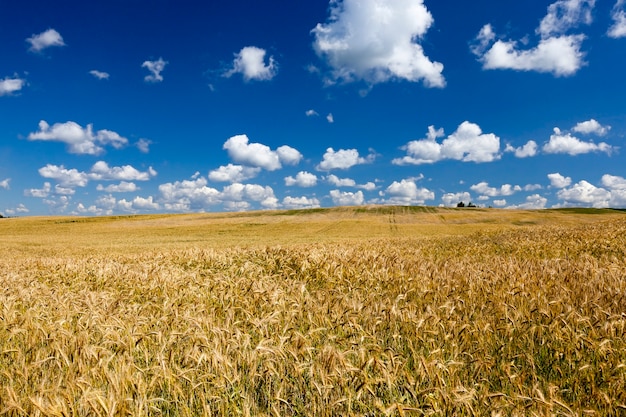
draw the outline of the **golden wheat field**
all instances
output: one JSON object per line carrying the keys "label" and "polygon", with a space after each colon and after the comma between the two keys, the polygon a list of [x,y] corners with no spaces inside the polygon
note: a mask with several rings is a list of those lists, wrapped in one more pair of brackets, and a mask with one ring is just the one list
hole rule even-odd
{"label": "golden wheat field", "polygon": [[88,218],[61,217],[0,219],[0,416],[17,416],[588,416],[626,415],[626,212],[607,210],[557,210],[523,211],[410,207],[365,207],[295,211]]}

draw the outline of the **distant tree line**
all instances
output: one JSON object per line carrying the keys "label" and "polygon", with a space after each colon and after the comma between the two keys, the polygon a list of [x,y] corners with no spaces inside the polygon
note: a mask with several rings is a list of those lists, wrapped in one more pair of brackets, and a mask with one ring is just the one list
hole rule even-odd
{"label": "distant tree line", "polygon": [[469,202],[466,206],[465,203],[462,201],[460,201],[457,205],[456,207],[459,208],[470,207],[468,208],[478,207],[471,202]]}

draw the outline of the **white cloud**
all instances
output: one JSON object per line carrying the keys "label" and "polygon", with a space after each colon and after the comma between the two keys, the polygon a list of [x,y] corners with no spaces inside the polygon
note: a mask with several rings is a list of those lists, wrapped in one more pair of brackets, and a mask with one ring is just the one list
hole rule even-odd
{"label": "white cloud", "polygon": [[319,116],[319,113],[312,109],[310,109],[305,112],[305,113],[307,117]]}
{"label": "white cloud", "polygon": [[263,186],[255,184],[247,184],[235,183],[224,188],[220,197],[226,208],[233,210],[250,208],[250,204],[247,200],[260,203],[264,208],[274,208],[278,206],[278,201],[275,196],[272,188],[268,186]]}
{"label": "white cloud", "polygon": [[524,192],[525,191],[533,191],[538,190],[543,188],[543,186],[539,184],[528,184],[523,187]]}
{"label": "white cloud", "polygon": [[613,8],[611,13],[611,17],[614,23],[608,30],[608,36],[613,38],[617,38],[626,37],[626,11],[624,8],[626,1],[624,0],[617,0]]}
{"label": "white cloud", "polygon": [[88,178],[95,180],[114,180],[137,181],[147,181],[152,177],[156,176],[157,172],[151,167],[146,171],[143,172],[138,170],[130,165],[126,165],[118,167],[110,167],[105,161],[97,161],[92,167]]}
{"label": "white cloud", "polygon": [[145,198],[137,196],[133,199],[132,204],[133,208],[140,210],[160,210],[160,205],[156,202],[154,202],[152,196]]}
{"label": "white cloud", "polygon": [[26,82],[25,80],[15,76],[11,78],[10,77],[6,77],[0,81],[0,96],[10,95],[21,90],[25,86]]}
{"label": "white cloud", "polygon": [[227,150],[229,155],[235,162],[272,171],[282,168],[281,162],[288,164],[295,165],[301,160],[302,156],[297,150],[288,146],[281,146],[274,152],[266,145],[258,143],[249,143],[249,138],[245,135],[237,135],[228,139],[223,145],[223,149]]}
{"label": "white cloud", "polygon": [[56,46],[65,46],[62,36],[55,29],[50,29],[38,34],[33,34],[30,38],[25,39],[31,46],[28,50],[35,52],[39,52],[49,47]]}
{"label": "white cloud", "polygon": [[44,186],[40,189],[28,189],[24,191],[24,195],[29,197],[44,198],[48,197],[50,195],[51,189],[51,184],[48,182],[46,182],[42,185]]}
{"label": "white cloud", "polygon": [[110,75],[109,73],[96,70],[92,70],[88,72],[90,74],[96,78],[100,80],[104,80],[109,79]]}
{"label": "white cloud", "polygon": [[493,205],[497,207],[502,207],[506,206],[507,202],[506,199],[496,199],[498,200],[493,200]]}
{"label": "white cloud", "polygon": [[200,177],[194,180],[177,181],[173,183],[167,183],[159,185],[159,191],[162,197],[163,205],[166,210],[177,211],[189,211],[193,209],[202,209],[219,204],[221,200],[219,191],[213,188],[207,187],[207,179]]}
{"label": "white cloud", "polygon": [[375,154],[371,153],[366,158],[359,156],[358,150],[354,149],[341,149],[335,152],[333,148],[327,148],[322,161],[317,165],[316,169],[323,171],[329,171],[335,169],[347,169],[356,165],[370,163],[375,159]]}
{"label": "white cloud", "polygon": [[611,128],[611,126],[603,126],[598,122],[594,119],[590,119],[590,120],[583,122],[578,123],[572,130],[575,132],[585,134],[594,134],[600,136],[606,135]]}
{"label": "white cloud", "polygon": [[42,120],[39,123],[39,131],[28,134],[28,140],[34,140],[53,141],[65,143],[68,147],[68,152],[75,154],[79,154],[98,155],[103,153],[104,149],[101,145],[110,145],[116,149],[120,149],[128,144],[128,140],[117,133],[109,130],[100,130],[94,133],[91,123],[84,128],[75,122],[71,121],[63,123],[57,123],[51,126],[46,121]]}
{"label": "white cloud", "polygon": [[58,195],[74,195],[76,191],[74,190],[76,189],[71,186],[65,187],[59,184],[56,184],[54,188],[54,193]]}
{"label": "white cloud", "polygon": [[[106,190],[110,192],[115,191],[119,192],[134,191],[136,185],[123,181],[146,181],[157,174],[151,166],[146,172],[142,172],[129,165],[118,167],[109,167],[107,163],[103,161],[99,161],[94,164],[89,173],[83,172],[73,168],[68,170],[62,165],[60,166],[49,164],[39,169],[39,173],[42,177],[52,179],[58,183],[55,187],[55,193],[69,195],[74,194],[74,187],[86,187],[90,180],[123,180],[118,186],[113,186],[105,188],[98,187],[98,190]],[[46,194],[50,192],[49,185],[46,190]],[[40,194],[36,190],[30,190]]]}
{"label": "white cloud", "polygon": [[626,179],[622,177],[605,174],[602,178],[602,185],[610,190],[611,194],[610,207],[618,208],[622,208],[626,207]]}
{"label": "white cloud", "polygon": [[546,198],[538,194],[534,194],[526,197],[525,203],[517,205],[509,206],[508,209],[524,209],[529,210],[542,209],[546,207],[547,202]]}
{"label": "white cloud", "polygon": [[626,179],[623,177],[606,174],[601,178],[602,185],[612,190],[626,190]]}
{"label": "white cloud", "polygon": [[551,136],[549,141],[543,146],[543,152],[551,154],[558,154],[560,153],[572,155],[572,156],[594,152],[604,152],[609,154],[613,151],[613,147],[604,142],[597,144],[591,141],[589,142],[584,142],[568,133],[564,133],[558,128],[554,128],[554,132]]}
{"label": "white cloud", "polygon": [[288,186],[311,187],[317,185],[317,181],[318,179],[316,175],[305,171],[302,171],[297,174],[295,178],[291,176],[285,177],[285,185]]}
{"label": "white cloud", "polygon": [[232,68],[224,73],[224,77],[230,77],[235,74],[240,73],[246,81],[255,80],[263,81],[272,79],[277,73],[278,68],[274,58],[270,56],[267,65],[265,61],[266,50],[253,46],[249,46],[241,49],[240,53],[236,53]]}
{"label": "white cloud", "polygon": [[484,69],[510,69],[522,71],[533,71],[551,73],[557,76],[566,76],[574,74],[585,64],[583,60],[584,54],[581,50],[582,44],[586,37],[582,34],[564,35],[567,31],[582,24],[590,24],[592,20],[592,11],[596,0],[560,0],[549,5],[547,14],[542,20],[535,32],[541,37],[536,47],[524,50],[518,48],[518,42],[497,40],[490,24],[483,26],[470,50],[481,60]]}
{"label": "white cloud", "polygon": [[62,165],[60,166],[48,164],[46,166],[39,169],[38,171],[41,176],[45,178],[53,179],[59,183],[62,187],[85,187],[89,181],[89,176],[84,172],[79,171],[76,169],[67,169]]}
{"label": "white cloud", "polygon": [[414,180],[404,179],[399,182],[395,180],[384,192],[380,192],[382,196],[389,196],[385,201],[387,204],[410,205],[424,205],[426,200],[434,200],[435,196],[435,193],[425,188],[418,188]]}
{"label": "white cloud", "polygon": [[467,192],[461,192],[457,193],[447,193],[442,196],[442,201],[445,206],[451,207],[455,207],[460,202],[469,203],[471,200],[471,195]]}
{"label": "white cloud", "polygon": [[536,32],[544,38],[564,33],[571,29],[583,24],[588,25],[592,23],[592,11],[595,5],[595,0],[559,0],[548,6],[548,13],[542,20]]}
{"label": "white cloud", "polygon": [[276,152],[279,158],[280,162],[289,165],[296,165],[302,160],[303,156],[300,152],[296,150],[296,149],[286,145],[284,145],[277,148]]}
{"label": "white cloud", "polygon": [[513,194],[522,190],[522,188],[517,185],[513,186],[509,184],[503,184],[500,188],[490,187],[487,182],[481,182],[471,186],[470,189],[475,192],[483,196],[491,197],[504,196],[509,196]]}
{"label": "white cloud", "polygon": [[344,192],[337,190],[331,190],[330,195],[335,205],[345,206],[349,206],[360,205],[364,204],[364,196],[362,191],[352,192]]}
{"label": "white cloud", "polygon": [[435,130],[433,126],[429,127],[427,138],[410,142],[401,149],[407,150],[407,156],[395,159],[391,162],[398,165],[434,163],[446,159],[480,163],[485,162],[491,162],[500,158],[500,138],[493,134],[483,134],[481,128],[476,124],[465,121],[458,127],[456,131],[445,139],[440,145],[436,139],[444,134],[442,129]]}
{"label": "white cloud", "polygon": [[488,51],[480,57],[484,69],[510,69],[522,71],[534,71],[548,73],[552,73],[557,76],[566,76],[571,75],[578,71],[584,63],[581,48],[585,35],[569,35],[543,39],[539,42],[538,46],[529,50],[517,50],[517,41],[496,41]]}
{"label": "white cloud", "polygon": [[445,87],[445,80],[442,75],[443,65],[428,58],[419,42],[433,24],[434,19],[421,0],[344,0],[330,2],[330,16],[326,23],[317,25],[312,31],[315,37],[314,48],[318,56],[326,60],[332,69],[331,82],[339,81],[350,82],[356,80],[363,80],[371,84],[383,82],[393,79],[400,79],[414,82],[423,81],[427,87]]}
{"label": "white cloud", "polygon": [[283,207],[290,209],[316,208],[320,207],[320,201],[316,198],[309,198],[304,196],[300,197],[294,197],[288,196],[283,199],[282,204]]}
{"label": "white cloud", "polygon": [[150,74],[144,77],[144,81],[154,83],[158,82],[162,82],[164,79],[161,73],[164,69],[168,62],[163,60],[164,59],[160,58],[155,61],[146,61],[142,63],[142,68],[147,68]]}
{"label": "white cloud", "polygon": [[241,166],[239,165],[229,164],[225,166],[221,166],[217,169],[210,172],[208,177],[210,181],[219,182],[232,182],[230,183],[241,182],[256,177],[262,168]]}
{"label": "white cloud", "polygon": [[8,209],[7,212],[8,214],[13,215],[17,213],[28,213],[31,211],[22,203],[20,203],[16,208],[12,209]]}
{"label": "white cloud", "polygon": [[332,124],[333,122],[334,124],[334,117],[332,113],[329,113],[326,117],[327,122]]}
{"label": "white cloud", "polygon": [[204,210],[212,206],[222,205],[226,210],[239,210],[251,208],[251,202],[257,203],[264,208],[278,208],[278,201],[271,187],[251,184],[234,183],[224,187],[222,191],[207,186],[207,182],[205,178],[194,175],[192,180],[179,181],[172,183],[160,184],[159,189],[162,207],[170,211]]}
{"label": "white cloud", "polygon": [[372,191],[376,189],[377,188],[375,183],[373,182],[368,182],[364,184],[360,184],[355,187],[362,189],[363,189],[367,191]]}
{"label": "white cloud", "polygon": [[611,199],[611,193],[605,189],[597,187],[584,180],[582,180],[571,187],[562,189],[557,193],[557,197],[561,200],[563,200],[565,206],[577,206],[581,205],[586,206],[590,206],[596,208],[604,208],[609,207],[609,203]]}
{"label": "white cloud", "polygon": [[9,178],[0,181],[0,188],[8,190],[9,188],[10,190],[10,186],[9,184],[11,179]]}
{"label": "white cloud", "polygon": [[505,152],[513,152],[517,158],[521,158],[532,157],[536,155],[538,150],[538,146],[536,142],[531,140],[521,147],[516,148],[509,145],[506,146]]}
{"label": "white cloud", "polygon": [[105,187],[101,184],[98,185],[97,188],[98,191],[105,191],[110,193],[135,192],[139,190],[139,189],[134,182],[121,181],[119,184],[112,184]]}
{"label": "white cloud", "polygon": [[551,187],[558,188],[564,188],[570,185],[572,181],[572,177],[566,177],[562,175],[559,173],[552,173],[547,175],[550,181],[551,185]]}
{"label": "white cloud", "polygon": [[142,138],[138,140],[138,141],[135,145],[139,150],[140,152],[145,153],[149,153],[151,143],[153,142],[147,139]]}
{"label": "white cloud", "polygon": [[326,176],[326,180],[331,184],[337,187],[355,187],[356,185],[356,181],[352,179],[348,178],[340,178],[333,174],[329,174],[331,175]]}

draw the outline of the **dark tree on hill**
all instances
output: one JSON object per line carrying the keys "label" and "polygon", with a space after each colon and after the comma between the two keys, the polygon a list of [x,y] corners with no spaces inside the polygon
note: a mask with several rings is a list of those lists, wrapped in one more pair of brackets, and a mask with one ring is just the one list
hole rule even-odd
{"label": "dark tree on hill", "polygon": [[465,205],[462,201],[457,204],[457,208],[461,208],[465,207]]}

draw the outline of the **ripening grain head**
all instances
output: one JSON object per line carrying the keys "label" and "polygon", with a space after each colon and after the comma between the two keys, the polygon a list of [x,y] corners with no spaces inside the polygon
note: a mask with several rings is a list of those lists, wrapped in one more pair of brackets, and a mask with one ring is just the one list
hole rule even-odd
{"label": "ripening grain head", "polygon": [[0,259],[0,413],[14,416],[27,415],[251,415],[616,415],[626,409],[626,248],[626,221],[596,221],[575,226],[557,224],[497,229],[463,235],[366,237],[358,239],[332,239],[318,243],[273,244],[244,247],[210,246],[197,241],[182,247],[176,234],[171,245],[137,247],[135,237],[129,237],[128,250],[109,251],[101,245],[87,255],[80,250],[55,247],[32,256],[15,244],[10,249],[18,255]]}

